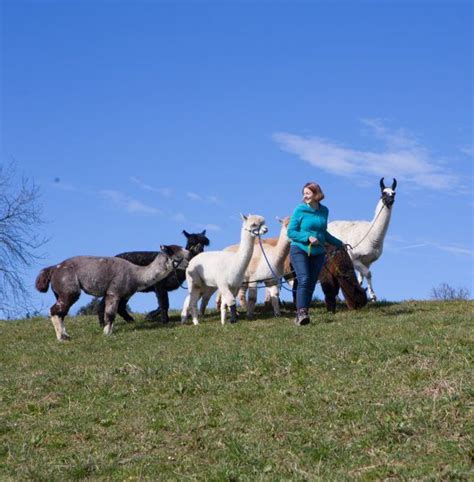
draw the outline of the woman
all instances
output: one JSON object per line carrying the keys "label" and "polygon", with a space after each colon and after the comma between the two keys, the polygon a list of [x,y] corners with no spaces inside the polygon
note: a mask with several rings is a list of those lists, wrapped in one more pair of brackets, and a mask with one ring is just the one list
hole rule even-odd
{"label": "woman", "polygon": [[292,215],[288,227],[288,236],[291,240],[290,253],[290,259],[296,274],[298,284],[296,296],[297,313],[295,321],[296,325],[305,325],[311,322],[308,311],[316,283],[325,260],[325,243],[340,247],[344,246],[341,241],[327,232],[328,208],[319,202],[324,199],[324,195],[319,185],[313,182],[307,182],[303,188],[303,202],[297,206]]}

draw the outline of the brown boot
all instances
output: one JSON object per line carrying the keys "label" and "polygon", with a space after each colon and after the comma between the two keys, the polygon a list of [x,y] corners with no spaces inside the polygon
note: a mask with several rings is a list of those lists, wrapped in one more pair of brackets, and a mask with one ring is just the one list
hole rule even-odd
{"label": "brown boot", "polygon": [[298,309],[297,314],[295,320],[294,320],[296,325],[301,326],[306,325],[310,323],[309,313],[307,308],[300,308],[302,309]]}

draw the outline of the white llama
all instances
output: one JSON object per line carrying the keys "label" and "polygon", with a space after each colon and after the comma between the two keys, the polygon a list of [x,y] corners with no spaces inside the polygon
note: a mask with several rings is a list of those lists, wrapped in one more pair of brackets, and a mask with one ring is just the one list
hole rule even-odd
{"label": "white llama", "polygon": [[221,305],[221,323],[225,325],[226,317],[226,307],[229,307],[231,314],[231,323],[237,322],[237,314],[235,302],[235,297],[242,283],[248,265],[251,259],[254,248],[254,238],[266,233],[268,229],[262,216],[249,214],[248,216],[241,215],[243,222],[241,232],[241,240],[237,252],[221,251],[210,251],[201,253],[191,260],[186,273],[186,277],[189,293],[184,303],[182,313],[182,322],[186,320],[191,309],[192,320],[195,325],[199,324],[197,308],[197,301],[204,296],[209,298],[218,288],[222,295],[223,301]]}
{"label": "white llama", "polygon": [[376,295],[372,286],[372,275],[370,269],[371,264],[382,256],[384,238],[387,232],[391,217],[392,207],[395,200],[395,191],[397,182],[394,178],[391,188],[384,186],[384,178],[380,179],[381,198],[377,204],[374,217],[372,221],[334,221],[328,224],[328,232],[351,246],[348,250],[350,256],[357,274],[360,285],[366,277],[368,288],[369,296],[372,301],[376,301]]}
{"label": "white llama", "polygon": [[[275,316],[281,316],[279,301],[280,286],[279,281],[285,273],[284,270],[284,263],[289,253],[290,245],[290,241],[287,235],[287,228],[290,218],[278,219],[281,224],[282,224],[279,237],[262,240],[262,245],[265,252],[265,256],[263,255],[259,240],[255,240],[255,248],[250,262],[244,275],[243,284],[239,290],[238,299],[242,307],[246,307],[248,320],[253,318],[257,297],[257,287],[258,281],[263,281],[266,287],[266,294],[265,301],[270,301],[272,305],[273,311]],[[224,250],[234,252],[238,249],[238,245],[231,245]],[[203,309],[203,304],[207,304],[204,298],[201,307],[201,314]],[[216,302],[219,307],[220,299],[220,293]],[[248,289],[248,301],[246,301],[246,293]]]}

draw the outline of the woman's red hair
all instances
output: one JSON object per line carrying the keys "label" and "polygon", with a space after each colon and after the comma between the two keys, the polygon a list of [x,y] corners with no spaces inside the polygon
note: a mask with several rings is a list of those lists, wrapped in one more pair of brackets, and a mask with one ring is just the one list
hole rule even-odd
{"label": "woman's red hair", "polygon": [[321,188],[317,183],[313,182],[307,182],[303,187],[302,191],[303,193],[305,188],[310,189],[316,196],[315,201],[319,202],[325,198],[324,194]]}

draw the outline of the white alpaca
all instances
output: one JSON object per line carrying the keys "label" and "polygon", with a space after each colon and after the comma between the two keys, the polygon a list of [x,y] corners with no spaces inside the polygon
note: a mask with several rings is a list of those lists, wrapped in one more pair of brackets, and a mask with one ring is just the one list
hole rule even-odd
{"label": "white alpaca", "polygon": [[[257,287],[258,281],[262,280],[266,287],[266,300],[271,302],[275,316],[280,316],[279,296],[280,290],[279,280],[285,274],[284,269],[285,260],[289,253],[290,245],[290,241],[287,235],[287,228],[290,218],[287,217],[279,221],[282,225],[279,238],[268,238],[262,241],[263,248],[265,252],[265,256],[263,255],[259,240],[254,240],[255,248],[250,262],[245,273],[243,281],[243,286],[239,289],[238,298],[241,305],[247,308],[247,318],[252,319],[254,315],[254,311],[257,299]],[[224,250],[233,252],[238,249],[238,245],[231,245]],[[205,306],[207,300],[203,300],[201,307],[201,313]],[[246,294],[248,288],[248,300],[246,303]],[[219,294],[216,304],[219,306]]]}
{"label": "white alpaca", "polygon": [[372,301],[376,301],[376,295],[372,286],[372,275],[370,269],[371,264],[382,256],[384,238],[387,232],[390,221],[392,210],[392,206],[395,200],[395,191],[397,183],[395,178],[390,188],[384,186],[383,177],[380,181],[381,197],[377,204],[373,221],[334,221],[328,224],[328,231],[334,236],[353,247],[347,250],[353,262],[359,282],[362,284],[364,278],[366,278],[368,287],[369,295]]}
{"label": "white alpaca", "polygon": [[199,324],[197,309],[197,301],[203,296],[210,297],[218,288],[221,293],[223,300],[221,304],[221,323],[225,325],[226,317],[226,306],[231,310],[231,322],[237,322],[237,315],[235,303],[235,297],[241,285],[254,249],[254,238],[264,234],[268,231],[264,217],[257,215],[241,215],[243,222],[241,232],[241,240],[237,252],[219,251],[210,251],[201,253],[192,259],[186,272],[186,277],[189,293],[185,300],[182,312],[182,321],[186,321],[190,308],[192,316],[192,320],[195,325]]}

